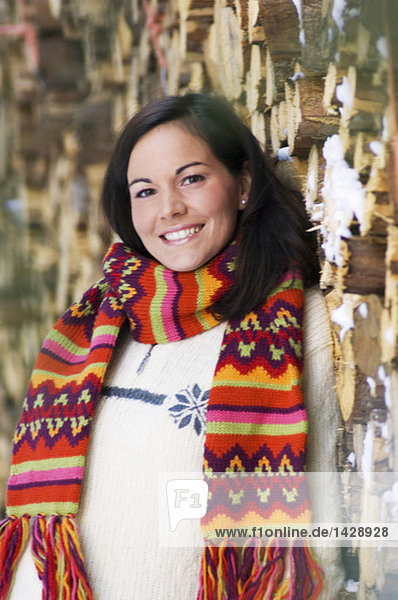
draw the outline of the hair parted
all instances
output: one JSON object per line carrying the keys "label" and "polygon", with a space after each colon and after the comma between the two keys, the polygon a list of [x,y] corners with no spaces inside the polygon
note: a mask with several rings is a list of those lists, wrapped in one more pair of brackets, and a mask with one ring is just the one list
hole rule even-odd
{"label": "hair parted", "polygon": [[219,96],[191,93],[180,96],[168,96],[149,103],[131,118],[118,139],[105,175],[102,196],[102,208],[111,226],[124,243],[140,254],[150,256],[143,245],[132,223],[127,172],[130,155],[137,142],[152,129],[162,124],[176,121],[205,141],[218,160],[223,163],[232,175],[238,175],[246,164],[252,176],[250,193],[244,210],[240,211],[237,231],[240,241],[236,262],[235,281],[228,294],[213,306],[213,312],[221,320],[241,318],[265,299],[287,268],[300,269],[306,288],[320,280],[316,235],[307,231],[311,226],[300,194],[283,185],[276,176],[258,141],[227,101]]}

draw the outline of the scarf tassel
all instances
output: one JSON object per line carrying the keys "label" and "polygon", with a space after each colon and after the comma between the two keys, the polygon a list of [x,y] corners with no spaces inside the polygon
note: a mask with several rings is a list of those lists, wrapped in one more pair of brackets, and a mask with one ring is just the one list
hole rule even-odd
{"label": "scarf tassel", "polygon": [[27,541],[29,533],[29,517],[25,516],[20,518],[13,517],[9,517],[0,522],[0,600],[5,600],[12,585],[15,568],[19,558],[23,551]]}
{"label": "scarf tassel", "polygon": [[78,539],[77,527],[72,515],[62,516],[56,515],[48,517],[39,515],[33,518],[26,516],[20,518],[10,517],[0,524],[0,600],[5,600],[11,587],[16,564],[25,546],[29,533],[29,526],[30,520],[32,527],[32,550],[33,558],[38,574],[43,586],[43,600],[56,600],[62,596],[62,600],[92,600],[93,596],[90,588]]}
{"label": "scarf tassel", "polygon": [[249,545],[240,553],[237,547],[229,544],[221,547],[206,547],[203,552],[199,591],[197,600],[315,600],[319,596],[322,585],[323,571],[307,546],[280,547],[273,542],[266,547]]}

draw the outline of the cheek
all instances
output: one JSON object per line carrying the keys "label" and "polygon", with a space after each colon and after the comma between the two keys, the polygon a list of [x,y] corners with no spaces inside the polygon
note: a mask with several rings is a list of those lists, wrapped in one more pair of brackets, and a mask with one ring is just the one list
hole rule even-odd
{"label": "cheek", "polygon": [[222,202],[217,203],[217,205],[213,205],[211,208],[214,217],[222,223],[224,227],[230,228],[231,227],[235,227],[237,219],[238,213],[238,199],[232,194],[225,197]]}
{"label": "cheek", "polygon": [[138,235],[145,233],[149,228],[150,219],[147,211],[143,207],[135,205],[131,202],[131,216],[133,225]]}

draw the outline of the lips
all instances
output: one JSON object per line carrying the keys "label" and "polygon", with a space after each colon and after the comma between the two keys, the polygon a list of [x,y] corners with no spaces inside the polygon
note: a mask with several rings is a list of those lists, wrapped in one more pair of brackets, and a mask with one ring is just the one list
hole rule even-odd
{"label": "lips", "polygon": [[196,225],[189,227],[185,228],[166,232],[159,236],[167,241],[179,241],[184,239],[188,239],[200,231],[205,225]]}

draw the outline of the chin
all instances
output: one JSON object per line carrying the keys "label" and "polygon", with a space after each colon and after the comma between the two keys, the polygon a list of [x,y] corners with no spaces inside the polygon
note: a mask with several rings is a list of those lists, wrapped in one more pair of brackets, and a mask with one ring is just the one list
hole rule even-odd
{"label": "chin", "polygon": [[157,258],[158,262],[164,265],[165,267],[177,272],[189,272],[198,269],[204,265],[211,260],[211,257],[205,256],[204,255],[202,259],[192,253],[193,255],[189,256],[188,252],[186,256],[182,255],[176,259],[167,260],[166,257],[162,257]]}
{"label": "chin", "polygon": [[166,267],[174,271],[179,272],[188,272],[193,271],[201,267],[201,266],[206,263],[199,264],[201,263],[196,263],[184,264],[177,264],[173,263],[169,264],[165,264],[163,263]]}

